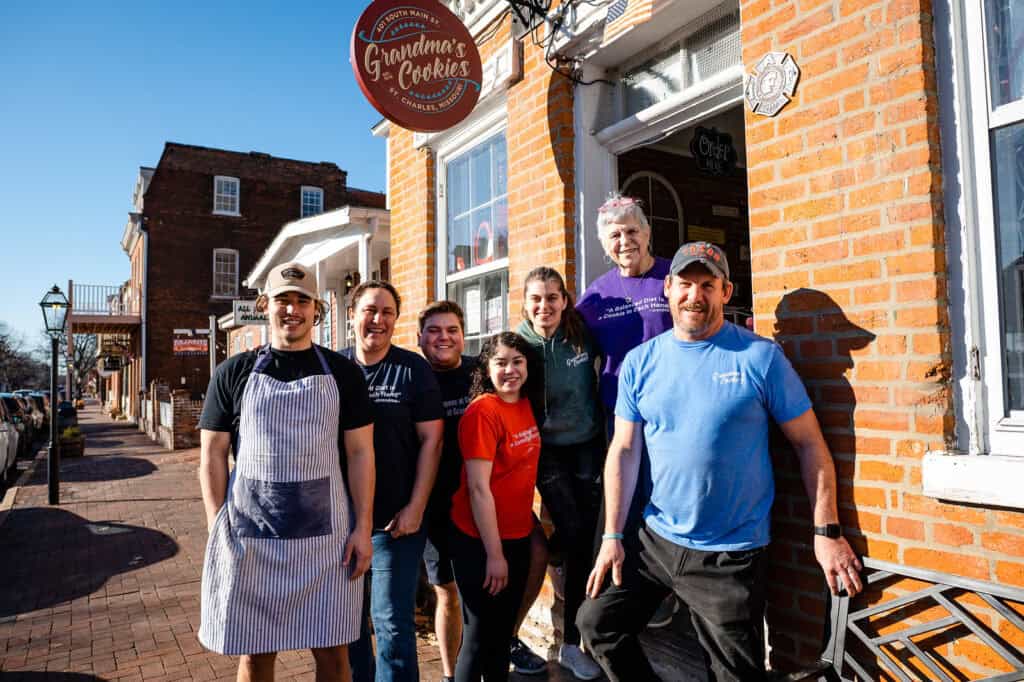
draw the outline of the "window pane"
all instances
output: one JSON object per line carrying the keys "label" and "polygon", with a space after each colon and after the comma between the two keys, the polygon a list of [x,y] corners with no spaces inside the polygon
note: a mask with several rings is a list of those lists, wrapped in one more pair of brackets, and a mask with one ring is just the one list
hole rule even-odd
{"label": "window pane", "polygon": [[494,196],[501,196],[507,194],[507,151],[504,136],[500,136],[493,141],[492,146],[492,164],[494,171]]}
{"label": "window pane", "polygon": [[448,165],[448,212],[449,218],[466,213],[469,209],[469,187],[468,158],[464,157],[453,162]]}
{"label": "window pane", "polygon": [[492,196],[491,189],[491,162],[490,145],[472,151],[470,155],[471,173],[471,198],[473,206],[477,206],[490,200]]}
{"label": "window pane", "polygon": [[466,216],[449,222],[448,247],[449,260],[448,273],[459,272],[472,266],[471,258],[470,217]]}
{"label": "window pane", "polygon": [[484,334],[491,335],[507,329],[506,316],[507,302],[506,291],[507,271],[487,275],[484,281],[484,294],[485,298],[484,317]]}
{"label": "window pane", "polygon": [[494,258],[497,259],[508,257],[508,207],[507,198],[503,198],[493,205],[494,245],[495,243]]}
{"label": "window pane", "polygon": [[993,131],[992,139],[993,176],[995,187],[995,204],[999,274],[999,289],[1003,342],[1005,350],[1007,401],[1006,409],[1014,411],[1024,410],[1024,122]]}
{"label": "window pane", "polygon": [[493,261],[495,257],[495,242],[494,225],[492,221],[491,208],[489,205],[473,211],[471,221],[472,231],[471,235],[473,266],[481,265]]}
{"label": "window pane", "polygon": [[626,100],[626,115],[632,115],[649,107],[673,94],[680,92],[684,87],[682,50],[680,45],[675,45],[667,51],[644,64],[626,73],[623,78]]}
{"label": "window pane", "polygon": [[986,0],[986,14],[985,19],[987,35],[991,104],[995,107],[1015,101],[1024,97],[1024,5],[1018,0]]}

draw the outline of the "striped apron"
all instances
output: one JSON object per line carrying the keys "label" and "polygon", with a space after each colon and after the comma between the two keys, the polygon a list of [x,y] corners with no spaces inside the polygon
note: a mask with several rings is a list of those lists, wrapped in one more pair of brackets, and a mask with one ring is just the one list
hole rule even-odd
{"label": "striped apron", "polygon": [[239,452],[228,485],[225,503],[218,512],[208,539],[202,577],[200,642],[209,649],[229,656],[342,645],[359,638],[364,580],[349,580],[349,568],[341,565],[350,525],[350,509],[337,446],[340,410],[338,385],[318,347],[313,347],[324,373],[284,383],[263,373],[271,359],[269,345],[261,350],[243,393],[239,430]]}

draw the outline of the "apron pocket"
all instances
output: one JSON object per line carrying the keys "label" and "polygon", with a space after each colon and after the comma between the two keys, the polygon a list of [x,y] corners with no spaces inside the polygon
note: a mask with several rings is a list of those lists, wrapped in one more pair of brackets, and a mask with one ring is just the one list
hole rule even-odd
{"label": "apron pocket", "polygon": [[330,478],[286,482],[266,481],[237,476],[231,502],[231,523],[236,536],[269,539],[298,539],[328,535],[332,533]]}

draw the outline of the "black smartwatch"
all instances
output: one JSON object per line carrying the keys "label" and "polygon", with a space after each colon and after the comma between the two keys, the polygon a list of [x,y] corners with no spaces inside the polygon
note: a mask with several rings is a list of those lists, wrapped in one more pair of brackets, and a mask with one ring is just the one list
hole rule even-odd
{"label": "black smartwatch", "polygon": [[814,534],[833,539],[841,538],[842,533],[840,524],[834,523],[821,526],[814,526]]}

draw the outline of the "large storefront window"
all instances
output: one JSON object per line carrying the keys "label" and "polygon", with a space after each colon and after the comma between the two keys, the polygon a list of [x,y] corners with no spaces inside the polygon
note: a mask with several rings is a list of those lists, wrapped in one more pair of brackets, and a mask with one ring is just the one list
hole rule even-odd
{"label": "large storefront window", "polygon": [[462,305],[466,315],[466,353],[477,354],[482,339],[507,328],[508,272],[508,251],[507,150],[503,132],[450,159],[445,165],[446,208],[445,212],[446,296]]}

